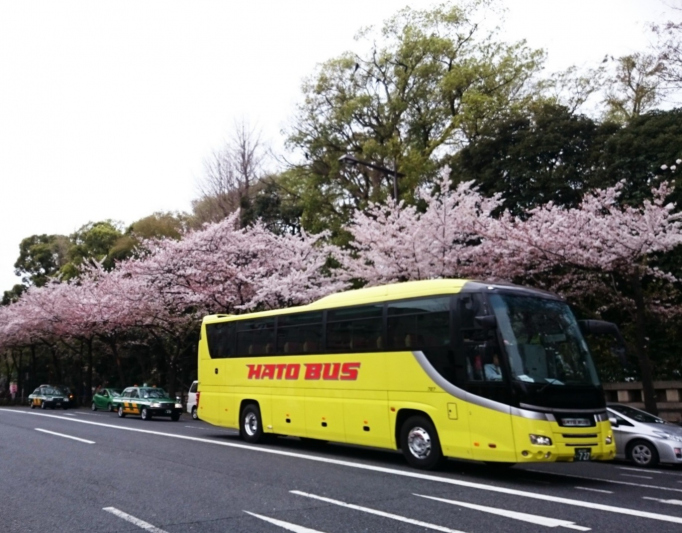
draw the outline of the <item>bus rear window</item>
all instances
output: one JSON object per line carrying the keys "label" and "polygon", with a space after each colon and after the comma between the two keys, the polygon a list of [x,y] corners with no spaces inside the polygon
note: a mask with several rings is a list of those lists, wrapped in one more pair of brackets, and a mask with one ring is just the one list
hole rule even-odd
{"label": "bus rear window", "polygon": [[228,323],[224,323],[206,324],[206,330],[209,355],[212,359],[234,357],[234,346],[233,341],[235,328],[233,322]]}

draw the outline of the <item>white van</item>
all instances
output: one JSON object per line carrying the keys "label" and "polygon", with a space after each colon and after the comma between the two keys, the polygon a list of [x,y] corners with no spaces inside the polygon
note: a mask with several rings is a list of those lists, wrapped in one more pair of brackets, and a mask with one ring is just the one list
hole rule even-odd
{"label": "white van", "polygon": [[187,404],[186,409],[188,413],[191,413],[192,418],[196,420],[198,419],[197,404],[197,395],[198,381],[193,381],[188,392],[187,399]]}

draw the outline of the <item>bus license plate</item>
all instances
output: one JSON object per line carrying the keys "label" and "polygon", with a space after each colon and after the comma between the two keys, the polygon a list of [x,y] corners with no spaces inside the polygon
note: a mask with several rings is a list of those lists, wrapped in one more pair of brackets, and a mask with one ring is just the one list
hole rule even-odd
{"label": "bus license plate", "polygon": [[[171,410],[166,410],[165,413],[167,414],[171,414]],[[588,451],[588,456],[589,454],[589,449]]]}
{"label": "bus license plate", "polygon": [[590,461],[591,457],[591,450],[588,448],[577,448],[575,451],[574,461]]}

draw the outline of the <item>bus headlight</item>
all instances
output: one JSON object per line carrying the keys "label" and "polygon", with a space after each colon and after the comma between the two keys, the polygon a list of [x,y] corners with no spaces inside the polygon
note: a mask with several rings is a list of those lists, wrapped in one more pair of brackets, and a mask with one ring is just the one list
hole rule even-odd
{"label": "bus headlight", "polygon": [[607,435],[605,438],[605,444],[609,445],[612,444],[613,440],[613,439],[612,435]]}
{"label": "bus headlight", "polygon": [[552,445],[552,441],[550,437],[539,435],[531,434],[529,435],[530,439],[530,440],[533,445],[546,446],[550,446]]}

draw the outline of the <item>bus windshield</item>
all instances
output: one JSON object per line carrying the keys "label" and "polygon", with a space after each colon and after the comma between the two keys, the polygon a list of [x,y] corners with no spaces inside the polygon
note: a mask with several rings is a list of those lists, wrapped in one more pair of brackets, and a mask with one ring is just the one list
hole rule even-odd
{"label": "bus windshield", "polygon": [[489,299],[495,315],[509,362],[512,379],[522,382],[556,386],[573,385],[599,385],[597,373],[585,341],[573,314],[567,304],[557,300],[509,294],[492,294]]}

